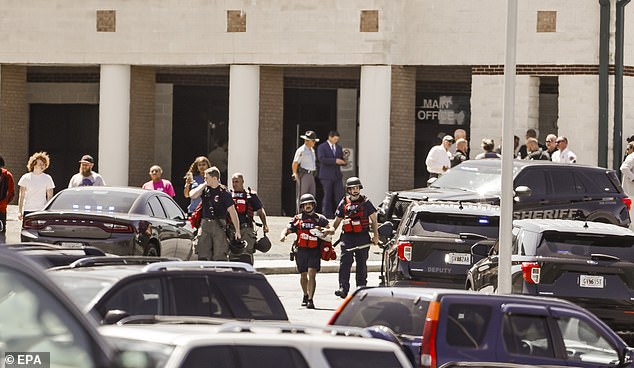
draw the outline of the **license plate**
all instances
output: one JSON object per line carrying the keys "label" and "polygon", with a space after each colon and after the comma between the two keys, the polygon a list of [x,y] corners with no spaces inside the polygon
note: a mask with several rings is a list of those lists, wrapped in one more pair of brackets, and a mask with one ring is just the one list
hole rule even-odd
{"label": "license plate", "polygon": [[83,248],[83,243],[75,242],[62,242],[58,244],[62,247],[73,248]]}
{"label": "license plate", "polygon": [[580,275],[579,284],[580,287],[591,288],[603,288],[604,286],[604,278],[605,277],[601,276]]}
{"label": "license plate", "polygon": [[471,256],[470,254],[458,253],[450,253],[445,256],[445,262],[448,264],[466,265],[470,265],[471,263]]}

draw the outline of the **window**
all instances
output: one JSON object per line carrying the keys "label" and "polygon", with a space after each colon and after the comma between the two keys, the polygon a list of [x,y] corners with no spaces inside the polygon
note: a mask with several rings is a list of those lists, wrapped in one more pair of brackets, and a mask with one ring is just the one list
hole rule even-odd
{"label": "window", "polygon": [[157,197],[156,196],[152,196],[148,201],[148,206],[150,207],[152,214],[152,216],[160,218],[167,218],[167,217]]}
{"label": "window", "polygon": [[155,315],[162,314],[160,280],[156,278],[146,278],[137,280],[125,282],[125,285],[111,295],[99,309],[103,317],[109,310],[120,310],[125,311],[132,315]]}
{"label": "window", "polygon": [[618,365],[618,353],[608,342],[602,335],[603,334],[585,321],[574,317],[564,317],[557,320],[558,325],[564,340],[567,355],[569,360],[579,362],[583,361],[586,364],[592,364],[603,365],[610,361],[609,365]]}
{"label": "window", "polygon": [[504,316],[503,335],[504,343],[507,351],[511,354],[554,358],[554,352],[549,332],[546,318],[542,316],[512,314],[508,314]]}
{"label": "window", "polygon": [[77,320],[52,294],[41,285],[28,277],[11,268],[0,266],[0,315],[4,316],[1,322],[0,339],[1,350],[7,351],[36,352],[46,352],[50,354],[51,366],[78,367],[94,367],[90,337]]}
{"label": "window", "polygon": [[279,346],[253,346],[240,345],[236,346],[202,346],[194,348],[188,353],[181,367],[185,368],[192,367],[207,367],[212,366],[215,368],[249,368],[253,367],[264,368],[309,368],[308,364],[305,359],[299,351],[293,347]]}
{"label": "window", "polygon": [[514,187],[523,186],[528,186],[531,190],[531,196],[535,196],[542,197],[548,193],[547,186],[545,171],[535,168],[535,170],[531,170],[531,168],[527,168],[520,173],[516,179],[514,183]]}
{"label": "window", "polygon": [[167,214],[167,218],[174,220],[183,220],[185,219],[183,213],[178,206],[174,201],[168,198],[164,197],[160,197],[159,199],[164,209]]}
{"label": "window", "polygon": [[347,349],[336,349],[329,348],[322,350],[331,368],[365,368],[369,367],[378,368],[385,368],[402,367],[394,352],[388,351],[353,350]]}
{"label": "window", "polygon": [[137,198],[139,194],[115,191],[106,189],[99,189],[89,191],[91,192],[70,190],[61,192],[50,205],[48,209],[55,211],[60,210],[82,212],[109,212],[128,213],[132,205]]}
{"label": "window", "polygon": [[446,338],[448,344],[452,346],[471,348],[478,348],[483,341],[489,322],[492,310],[490,306],[486,305],[462,304],[451,304],[448,309],[448,314]]}
{"label": "window", "polygon": [[288,318],[279,299],[265,277],[261,275],[253,275],[241,273],[236,275],[222,274],[214,274],[209,276],[212,293],[222,294],[229,305],[235,318],[242,318],[264,320],[287,320]]}
{"label": "window", "polygon": [[414,236],[443,237],[458,238],[460,233],[473,233],[482,235],[491,238],[497,238],[499,229],[499,218],[495,216],[464,215],[458,214],[438,213],[423,211],[416,213],[415,223],[411,227],[409,235]]}
{"label": "window", "polygon": [[198,277],[174,277],[169,279],[170,281],[175,308],[174,314],[188,316],[221,316],[225,317],[228,315],[222,315],[222,309],[217,299],[210,296],[206,278],[203,275]]}

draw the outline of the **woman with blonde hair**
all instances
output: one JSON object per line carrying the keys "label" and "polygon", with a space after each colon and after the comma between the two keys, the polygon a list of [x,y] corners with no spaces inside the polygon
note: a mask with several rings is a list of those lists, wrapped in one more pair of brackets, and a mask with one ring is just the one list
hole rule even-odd
{"label": "woman with blonde hair", "polygon": [[[205,171],[212,166],[208,158],[204,156],[198,156],[190,166],[184,178],[185,179],[184,194],[184,198],[190,198],[189,192],[205,181],[204,176]],[[188,214],[191,214],[196,208],[202,199],[199,197],[191,200],[187,210]]]}
{"label": "woman with blonde hair", "polygon": [[50,175],[43,173],[50,166],[50,158],[46,152],[35,152],[29,159],[27,166],[29,172],[23,175],[18,182],[19,188],[18,219],[21,220],[29,213],[43,209],[46,203],[53,195],[54,183]]}

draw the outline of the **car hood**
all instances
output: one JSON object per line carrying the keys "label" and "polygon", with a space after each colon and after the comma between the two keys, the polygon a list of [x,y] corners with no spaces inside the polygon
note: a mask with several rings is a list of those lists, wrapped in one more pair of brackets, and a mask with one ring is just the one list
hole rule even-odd
{"label": "car hood", "polygon": [[410,198],[416,200],[427,200],[432,201],[437,200],[454,201],[477,202],[481,202],[493,204],[499,204],[500,200],[499,195],[494,193],[481,194],[473,191],[454,189],[428,187],[424,188],[420,188],[397,192],[400,198]]}

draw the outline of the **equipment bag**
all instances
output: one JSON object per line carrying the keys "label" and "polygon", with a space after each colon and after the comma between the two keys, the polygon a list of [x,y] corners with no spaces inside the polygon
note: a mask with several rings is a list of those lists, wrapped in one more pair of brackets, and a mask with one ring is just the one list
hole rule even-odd
{"label": "equipment bag", "polygon": [[191,222],[192,227],[197,228],[200,226],[202,218],[202,200],[197,206],[195,210],[194,210],[189,218],[190,224]]}

